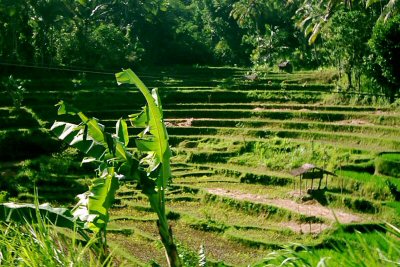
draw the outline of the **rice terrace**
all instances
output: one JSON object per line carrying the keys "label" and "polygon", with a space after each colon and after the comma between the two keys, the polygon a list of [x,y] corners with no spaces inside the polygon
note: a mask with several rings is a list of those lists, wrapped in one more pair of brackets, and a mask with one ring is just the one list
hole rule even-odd
{"label": "rice terrace", "polygon": [[381,1],[381,8],[372,1],[322,1],[318,6],[312,1],[271,1],[247,0],[207,1],[203,0],[181,1],[37,1],[1,1],[0,9],[0,97],[0,266],[381,266],[400,266],[400,71],[398,60],[400,53],[400,20],[398,1]]}

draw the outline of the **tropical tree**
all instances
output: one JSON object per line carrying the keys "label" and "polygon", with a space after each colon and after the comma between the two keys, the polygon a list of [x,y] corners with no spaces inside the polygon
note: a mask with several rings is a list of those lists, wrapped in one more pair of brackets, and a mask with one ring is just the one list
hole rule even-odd
{"label": "tropical tree", "polygon": [[[364,1],[360,0],[305,0],[296,12],[297,23],[296,24],[299,28],[303,29],[305,35],[309,36],[308,42],[310,44],[314,43],[321,30],[330,20],[334,13],[343,8],[350,10],[355,6],[360,6],[364,5]],[[378,21],[384,21],[400,12],[400,0],[384,0],[385,3]],[[380,1],[376,0],[368,0],[365,5],[367,8]]]}
{"label": "tropical tree", "polygon": [[260,64],[265,64],[272,65],[281,60],[291,58],[293,52],[298,45],[300,40],[296,37],[296,32],[291,21],[298,4],[291,1],[270,1],[248,0],[242,0],[237,2],[232,6],[232,10],[230,14],[237,22],[239,26],[246,31],[243,37],[243,42],[253,47],[251,58],[253,63]]}
{"label": "tropical tree", "polygon": [[357,10],[355,9],[351,11],[339,10],[332,17],[329,27],[322,32],[322,36],[325,41],[324,43],[324,47],[328,48],[330,61],[337,66],[339,72],[344,72],[347,78],[348,85],[349,89],[353,87],[353,74],[359,89],[360,89],[361,74],[363,70],[364,58],[369,52],[368,44],[367,44],[373,24],[369,15],[363,10]]}
{"label": "tropical tree", "polygon": [[214,0],[194,0],[188,7],[192,10],[193,24],[198,27],[198,34],[202,37],[200,40],[209,50],[215,63],[224,64],[249,64],[249,56],[250,50],[248,45],[242,43],[242,39],[245,32],[230,15],[232,9],[232,5],[237,1],[231,0],[224,0],[220,1]]}
{"label": "tropical tree", "polygon": [[400,14],[391,19],[388,19],[386,23],[382,22],[378,22],[373,29],[373,35],[369,42],[369,45],[373,53],[370,57],[370,71],[371,75],[382,88],[383,88],[391,103],[395,101],[395,95],[400,92],[400,64],[398,59],[400,58]]}
{"label": "tropical tree", "polygon": [[29,0],[29,18],[30,18],[28,23],[31,27],[33,32],[32,37],[32,43],[35,48],[34,53],[34,57],[38,63],[43,64],[51,64],[53,60],[54,46],[54,33],[56,30],[56,25],[62,20],[63,6],[64,5],[60,5],[60,2],[55,0]]}
{"label": "tropical tree", "polygon": [[238,23],[242,27],[254,27],[257,33],[261,35],[261,31],[264,31],[262,23],[262,16],[265,11],[265,2],[258,0],[243,0],[237,2],[233,4],[231,13],[230,14]]}
{"label": "tropical tree", "polygon": [[0,58],[6,61],[19,61],[23,62],[30,59],[32,52],[32,46],[29,41],[29,37],[31,34],[31,30],[28,24],[29,18],[28,12],[29,10],[29,3],[21,0],[5,0],[0,2]]}

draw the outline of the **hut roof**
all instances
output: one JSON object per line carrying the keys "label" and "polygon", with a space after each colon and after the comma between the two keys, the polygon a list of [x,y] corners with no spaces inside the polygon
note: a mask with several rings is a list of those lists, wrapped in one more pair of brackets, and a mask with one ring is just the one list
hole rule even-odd
{"label": "hut roof", "polygon": [[328,174],[333,176],[337,176],[337,175],[331,172],[325,170],[321,168],[309,163],[305,163],[300,167],[291,171],[291,174],[294,176],[298,176],[305,173],[313,171],[315,169],[321,171],[325,174]]}

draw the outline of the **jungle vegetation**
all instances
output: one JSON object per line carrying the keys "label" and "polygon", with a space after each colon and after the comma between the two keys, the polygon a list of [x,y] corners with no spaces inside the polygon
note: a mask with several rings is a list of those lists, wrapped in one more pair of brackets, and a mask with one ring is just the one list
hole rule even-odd
{"label": "jungle vegetation", "polygon": [[96,0],[2,0],[0,6],[0,58],[3,63],[55,66],[68,66],[118,70],[122,67],[171,65],[178,64],[259,66],[270,67],[289,59],[296,69],[317,69],[323,67],[334,67],[346,78],[343,87],[369,90],[386,94],[392,103],[399,88],[399,42],[399,0],[374,1],[348,0],[265,1],[259,0],[162,0],[150,1],[116,0],[112,1]]}
{"label": "jungle vegetation", "polygon": [[[395,0],[104,0],[0,0],[0,266],[335,266],[399,266],[400,254],[400,99],[400,0]],[[318,186],[294,175],[293,170],[310,163],[329,171],[332,175],[320,177]]]}

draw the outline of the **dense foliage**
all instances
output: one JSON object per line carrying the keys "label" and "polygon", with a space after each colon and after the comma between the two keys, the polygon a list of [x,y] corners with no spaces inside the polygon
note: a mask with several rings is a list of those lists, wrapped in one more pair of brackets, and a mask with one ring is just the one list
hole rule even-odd
{"label": "dense foliage", "polygon": [[[154,1],[54,0],[4,1],[0,2],[0,59],[3,63],[79,67],[114,70],[122,66],[189,64],[212,65],[251,65],[271,67],[289,59],[295,69],[326,67],[334,66],[338,69],[340,79],[344,73],[346,87],[362,89],[361,81],[363,76],[368,78],[369,90],[383,91],[393,102],[398,86],[389,72],[396,73],[396,69],[389,70],[396,46],[388,46],[385,53],[379,46],[385,38],[391,38],[395,44],[399,33],[393,30],[389,36],[385,31],[394,25],[399,8],[399,2],[395,0],[385,1],[383,10],[376,2],[327,0],[321,1],[271,1],[249,0],[160,0]],[[374,35],[371,40],[374,25]]]}
{"label": "dense foliage", "polygon": [[369,44],[373,53],[371,57],[371,75],[377,80],[378,84],[384,88],[387,88],[387,93],[392,103],[394,100],[395,94],[399,92],[400,88],[400,64],[398,59],[400,58],[400,15],[398,15],[394,18],[386,23],[378,23],[374,28],[372,37]]}
{"label": "dense foliage", "polygon": [[277,1],[231,0],[217,1],[213,0],[129,1],[82,0],[78,1],[67,0],[25,1],[19,0],[15,1],[7,0],[0,3],[0,57],[2,61],[54,65],[82,66],[101,68],[113,68],[128,64],[133,64],[143,61],[147,64],[248,64],[252,63],[272,65],[279,61],[288,59],[295,60],[298,66],[310,66],[310,48],[300,30],[296,28],[293,19],[296,11],[299,7],[298,2],[288,1]]}

